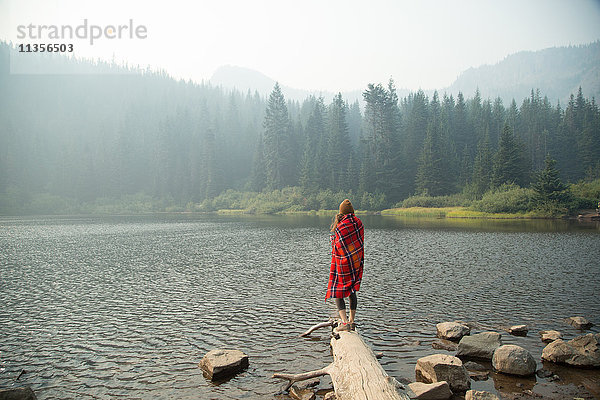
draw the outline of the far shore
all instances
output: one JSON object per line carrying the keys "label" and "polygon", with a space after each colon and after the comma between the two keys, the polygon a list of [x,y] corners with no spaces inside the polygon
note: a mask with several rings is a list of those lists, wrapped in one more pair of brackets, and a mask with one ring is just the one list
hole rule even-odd
{"label": "far shore", "polygon": [[562,219],[566,216],[555,217],[538,214],[533,212],[521,213],[491,213],[472,210],[466,207],[444,207],[438,208],[430,207],[411,207],[409,208],[394,208],[381,211],[381,215],[399,216],[408,217],[422,217],[445,218],[489,219]]}
{"label": "far shore", "polygon": [[[561,219],[570,218],[567,215],[555,217],[542,215],[534,212],[522,213],[490,213],[471,210],[466,207],[412,207],[408,208],[397,208],[385,209],[381,211],[365,211],[357,210],[356,215],[376,215],[400,217],[425,218],[453,218],[476,219]],[[313,210],[309,211],[280,211],[272,215],[301,215],[324,216],[330,216],[335,214],[338,210]],[[215,212],[218,214],[225,215],[254,214],[242,209],[222,209]]]}
{"label": "far shore", "polygon": [[[430,219],[465,219],[498,220],[553,220],[576,219],[587,221],[596,221],[600,220],[594,210],[581,210],[573,215],[549,216],[534,212],[520,213],[490,213],[471,210],[467,207],[411,207],[409,208],[392,208],[379,211],[357,210],[356,215],[380,215],[386,217],[417,218]],[[124,210],[120,213],[117,208],[106,212],[99,212],[51,214],[2,215],[0,217],[5,218],[32,217],[66,217],[116,216],[130,216],[159,214],[218,215],[260,215],[311,216],[331,217],[336,214],[338,210],[286,210],[270,213],[255,212],[245,209],[221,209],[214,211],[203,211],[179,209],[173,209],[161,211],[141,210]]]}

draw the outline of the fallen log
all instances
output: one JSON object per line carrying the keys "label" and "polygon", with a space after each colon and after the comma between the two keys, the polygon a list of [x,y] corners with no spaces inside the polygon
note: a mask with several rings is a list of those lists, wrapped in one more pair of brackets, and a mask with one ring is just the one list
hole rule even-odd
{"label": "fallen log", "polygon": [[[330,342],[333,355],[333,362],[322,369],[298,374],[275,373],[272,378],[281,378],[289,381],[286,391],[296,382],[324,375],[330,375],[333,385],[337,400],[409,400],[405,387],[387,374],[377,360],[373,352],[356,331],[346,331],[338,332],[334,331]],[[330,323],[314,325],[313,329],[304,333],[303,337],[318,328],[333,325]]]}

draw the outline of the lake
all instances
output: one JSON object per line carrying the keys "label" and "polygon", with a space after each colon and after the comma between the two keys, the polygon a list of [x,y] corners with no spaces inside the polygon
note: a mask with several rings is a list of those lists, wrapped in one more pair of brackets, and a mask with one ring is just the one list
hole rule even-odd
{"label": "lake", "polygon": [[[307,328],[336,314],[332,301],[324,302],[330,259],[329,218],[314,216],[235,216],[166,214],[149,216],[0,218],[0,387],[32,386],[39,399],[97,398],[258,399],[288,398],[277,395],[284,382],[269,378],[275,371],[296,373],[321,368],[331,362],[328,331],[323,330],[304,340],[297,336]],[[477,323],[478,331],[498,329],[505,344],[519,344],[532,352],[540,369],[542,345],[537,332],[546,329],[559,329],[567,340],[582,334],[562,321],[565,317],[581,315],[600,325],[600,224],[571,221],[497,221],[429,219],[365,216],[365,271],[358,299],[357,323],[360,333],[373,349],[384,353],[380,361],[387,373],[401,380],[414,380],[414,367],[419,357],[446,352],[432,349],[437,322],[461,320]],[[197,365],[204,354],[215,347],[239,348],[250,356],[250,368],[234,378],[216,385],[206,381]],[[576,370],[545,364],[561,376],[561,384],[582,385],[600,397],[600,373],[596,370]],[[494,392],[534,387],[536,379],[513,380],[494,374],[488,381],[472,381],[472,388]],[[530,331],[527,337],[512,337],[502,330],[514,324],[528,324]]]}

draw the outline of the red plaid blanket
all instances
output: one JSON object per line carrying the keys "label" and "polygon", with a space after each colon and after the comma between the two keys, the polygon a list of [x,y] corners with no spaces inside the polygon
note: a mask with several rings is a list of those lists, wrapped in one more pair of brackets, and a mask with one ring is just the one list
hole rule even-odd
{"label": "red plaid blanket", "polygon": [[335,230],[335,235],[332,241],[332,256],[329,279],[326,295],[326,298],[344,298],[350,296],[351,293],[359,290],[363,273],[364,255],[364,228],[360,219],[353,214],[346,214],[338,224]]}

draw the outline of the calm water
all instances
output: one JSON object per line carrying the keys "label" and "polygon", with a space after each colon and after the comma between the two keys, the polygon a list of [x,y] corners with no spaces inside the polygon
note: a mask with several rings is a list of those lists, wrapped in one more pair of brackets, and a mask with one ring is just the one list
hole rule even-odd
{"label": "calm water", "polygon": [[[331,361],[326,330],[309,339],[299,339],[297,334],[336,313],[332,304],[323,302],[329,267],[329,218],[161,215],[142,217],[53,218],[0,219],[0,387],[31,385],[39,399],[91,398],[273,399],[283,383],[269,378],[275,371],[302,372],[323,367]],[[361,334],[384,357],[380,360],[389,375],[414,381],[414,365],[419,357],[440,352],[431,348],[437,322],[459,319],[476,322],[481,330],[496,329],[522,323],[530,325],[529,337],[518,338],[503,334],[504,343],[516,343],[529,349],[539,363],[542,347],[536,331],[557,328],[568,340],[580,333],[562,322],[563,317],[582,314],[600,326],[600,226],[558,221],[502,221],[494,222],[402,219],[365,216],[366,262],[357,320]],[[214,347],[238,348],[250,355],[250,368],[245,372],[217,386],[206,381],[197,365],[204,354]],[[599,394],[600,376],[598,371],[557,370],[565,382],[585,385]],[[496,376],[485,382],[472,382],[473,388],[496,392],[495,386],[511,387]],[[525,387],[531,387],[536,381],[528,380]]]}

